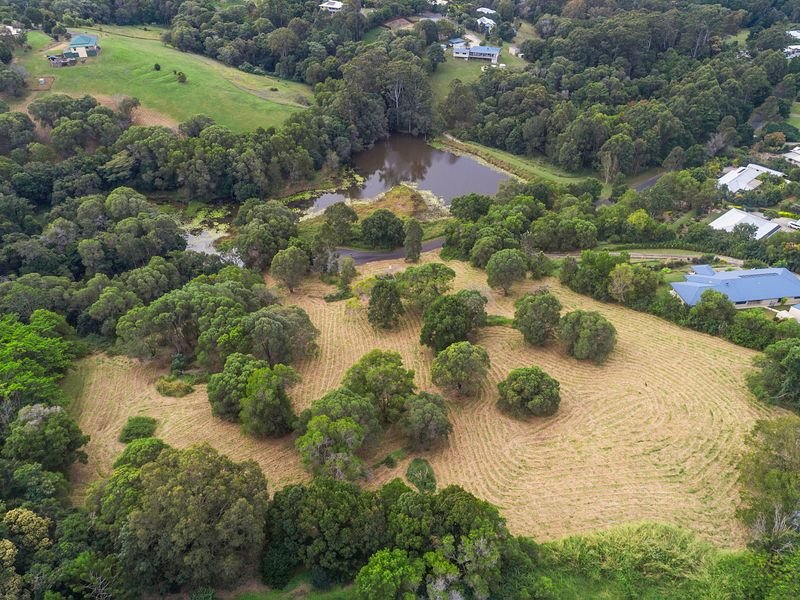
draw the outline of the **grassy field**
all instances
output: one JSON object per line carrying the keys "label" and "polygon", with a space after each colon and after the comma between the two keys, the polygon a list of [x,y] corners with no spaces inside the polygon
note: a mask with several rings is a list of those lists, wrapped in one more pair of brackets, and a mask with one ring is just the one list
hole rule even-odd
{"label": "grassy field", "polygon": [[[452,54],[452,49],[448,48],[445,52],[447,61],[438,65],[436,70],[431,76],[430,81],[435,101],[442,101],[448,95],[450,84],[453,80],[458,79],[465,83],[471,83],[477,81],[482,73],[481,68],[491,64],[484,60],[474,60],[468,61],[461,59],[453,59]],[[500,63],[506,64],[510,68],[522,68],[526,64],[524,59],[509,55],[508,47],[504,47],[501,54]]]}
{"label": "grassy field", "polygon": [[[446,446],[423,455],[431,462],[440,486],[457,484],[499,506],[513,533],[549,540],[632,521],[653,520],[685,526],[722,547],[740,547],[745,534],[734,514],[738,500],[736,463],[743,439],[757,419],[769,416],[773,410],[753,402],[743,383],[755,352],[616,305],[599,303],[550,281],[545,281],[567,309],[598,310],[614,323],[619,335],[618,347],[604,366],[570,359],[555,345],[541,349],[526,345],[518,332],[508,327],[485,327],[475,339],[489,351],[492,363],[488,379],[478,397],[465,400],[447,397],[454,430]],[[181,399],[161,397],[153,386],[166,367],[102,354],[82,359],[65,381],[79,425],[90,436],[88,465],[76,464],[71,473],[79,499],[89,483],[109,472],[111,463],[122,448],[116,437],[129,415],[149,415],[158,419],[157,435],[178,448],[206,441],[236,460],[255,459],[263,468],[271,490],[308,479],[290,437],[265,441],[243,436],[236,425],[212,418],[204,386]],[[296,365],[303,380],[289,391],[298,412],[339,383],[346,369],[371,348],[398,350],[407,366],[415,370],[418,388],[431,391],[431,351],[417,343],[422,320],[418,313],[407,313],[396,330],[378,332],[368,324],[365,311],[348,309],[346,303],[326,303],[322,298],[334,288],[311,278],[284,302],[302,306],[320,331],[318,356]],[[561,382],[562,403],[556,416],[524,422],[506,417],[496,409],[497,385],[515,367],[538,365]],[[489,298],[487,313],[512,317],[516,297],[543,284],[529,280],[506,298],[487,288],[485,273],[455,260],[448,264],[457,272],[456,289],[478,289]],[[403,474],[415,453],[409,453],[395,468],[378,467],[368,484],[375,487]],[[363,457],[368,465],[402,446],[402,438],[391,430],[373,455]],[[361,275],[395,273],[405,268],[402,260],[375,262],[361,268]],[[424,261],[438,260],[437,253],[426,253]]]}
{"label": "grassy field", "polygon": [[470,154],[523,179],[541,178],[560,184],[578,183],[590,174],[582,175],[569,173],[549,163],[545,159],[520,156],[501,150],[473,142],[457,140],[451,137],[439,137],[432,145],[459,153]]}
{"label": "grassy field", "polygon": [[[162,124],[178,123],[196,114],[207,114],[218,123],[238,132],[279,125],[292,113],[302,109],[312,96],[308,86],[275,78],[250,75],[205,57],[181,52],[163,45],[159,40],[160,30],[129,27],[105,27],[101,30],[88,30],[98,35],[102,51],[98,57],[78,66],[58,69],[51,68],[46,61],[44,49],[49,38],[38,32],[29,33],[29,40],[36,50],[17,56],[17,62],[27,70],[34,82],[41,76],[55,76],[55,81],[50,92],[31,92],[28,101],[44,93],[89,94],[109,98],[120,95],[137,96],[145,109],[163,117],[153,120]],[[185,84],[178,83],[173,71],[182,71],[188,76]],[[156,63],[161,65],[161,71],[153,70]],[[56,46],[49,51],[53,52],[64,46]]]}
{"label": "grassy field", "polygon": [[800,128],[800,102],[794,102],[791,108],[791,112],[789,118],[787,119],[788,123],[795,127]]}

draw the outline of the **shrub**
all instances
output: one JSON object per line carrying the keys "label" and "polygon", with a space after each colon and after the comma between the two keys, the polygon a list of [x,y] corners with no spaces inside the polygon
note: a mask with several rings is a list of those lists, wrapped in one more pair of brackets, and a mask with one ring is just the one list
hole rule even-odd
{"label": "shrub", "polygon": [[513,327],[519,330],[528,344],[543,345],[554,336],[560,317],[561,304],[557,298],[546,289],[540,289],[531,294],[526,294],[514,303],[516,309],[513,323]]}
{"label": "shrub", "polygon": [[122,430],[119,437],[119,441],[123,443],[128,443],[134,440],[152,437],[157,425],[156,419],[146,416],[135,416],[129,418]]}
{"label": "shrub", "polygon": [[159,63],[155,63],[153,67],[155,71],[160,71],[161,69],[161,65]]}
{"label": "shrub", "polygon": [[490,365],[490,359],[487,351],[481,346],[472,344],[466,341],[452,344],[438,354],[432,365],[432,380],[438,386],[452,389],[461,394],[472,394],[477,393]]}
{"label": "shrub", "polygon": [[434,493],[436,490],[436,481],[434,472],[431,466],[427,460],[420,458],[414,458],[408,466],[406,473],[406,478],[422,493]]}
{"label": "shrub", "polygon": [[157,381],[155,385],[156,390],[163,396],[174,397],[184,397],[193,391],[193,387],[186,382],[173,376],[162,376]]}
{"label": "shrub", "polygon": [[155,461],[163,450],[169,447],[163,440],[153,437],[143,437],[130,441],[113,465],[115,469],[122,466],[131,466],[137,469],[147,463]]}

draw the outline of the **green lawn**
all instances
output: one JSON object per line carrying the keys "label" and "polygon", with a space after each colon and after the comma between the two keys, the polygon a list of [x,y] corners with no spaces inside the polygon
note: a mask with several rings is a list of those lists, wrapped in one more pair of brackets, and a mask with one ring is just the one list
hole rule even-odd
{"label": "green lawn", "polygon": [[787,122],[795,127],[800,128],[800,102],[794,102],[791,107],[791,112]]}
{"label": "green lawn", "polygon": [[[440,101],[444,99],[449,91],[450,83],[457,78],[466,83],[471,83],[477,81],[482,73],[481,67],[488,66],[490,62],[483,60],[474,60],[468,61],[461,59],[453,59],[452,54],[452,49],[448,48],[445,52],[446,56],[446,62],[439,64],[436,70],[431,76],[430,81],[435,100]],[[523,68],[526,63],[523,59],[509,54],[508,47],[504,46],[501,53],[500,64],[506,64],[508,68]]]}
{"label": "green lawn", "polygon": [[310,582],[310,578],[308,573],[302,573],[297,576],[282,590],[274,590],[263,592],[250,592],[236,595],[234,600],[291,600],[295,599],[312,600],[347,600],[353,596],[352,587],[348,586],[343,587],[337,586],[325,591],[314,590]]}
{"label": "green lawn", "polygon": [[[38,50],[18,55],[17,62],[27,70],[33,81],[40,76],[55,76],[52,92],[113,96],[124,95],[137,97],[145,108],[162,114],[179,123],[196,114],[207,114],[218,123],[238,132],[249,131],[261,126],[266,127],[279,125],[291,114],[302,109],[312,95],[308,86],[275,78],[247,74],[205,57],[181,52],[163,45],[159,40],[160,31],[135,27],[105,27],[91,31],[98,34],[102,51],[99,57],[87,60],[86,64],[58,69],[49,67],[42,48],[47,42],[46,36],[38,32],[29,33],[29,41]],[[188,78],[185,84],[178,83],[173,70],[184,72]],[[153,69],[155,62],[161,65],[160,72]]]}

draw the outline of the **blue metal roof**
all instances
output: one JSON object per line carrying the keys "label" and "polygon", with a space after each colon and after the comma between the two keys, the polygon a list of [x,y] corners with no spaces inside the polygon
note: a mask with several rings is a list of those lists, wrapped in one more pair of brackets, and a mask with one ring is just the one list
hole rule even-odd
{"label": "blue metal roof", "polygon": [[458,37],[456,38],[451,38],[447,41],[451,44],[461,44],[465,43],[464,39]]}
{"label": "blue metal roof", "polygon": [[472,46],[470,49],[471,52],[496,53],[500,53],[500,48],[498,47],[482,46]]}
{"label": "blue metal roof", "polygon": [[709,265],[697,265],[692,269],[695,274],[701,275],[714,276],[715,272],[713,268]]}
{"label": "blue metal roof", "polygon": [[97,37],[93,35],[83,34],[79,34],[81,35],[73,36],[69,43],[69,47],[82,47],[93,46],[97,45]]}
{"label": "blue metal roof", "polygon": [[696,266],[694,274],[687,275],[686,281],[671,283],[672,287],[685,303],[692,306],[698,303],[703,292],[710,289],[723,293],[734,303],[800,297],[800,279],[786,268],[771,268],[716,272],[709,274],[702,268],[700,273]]}

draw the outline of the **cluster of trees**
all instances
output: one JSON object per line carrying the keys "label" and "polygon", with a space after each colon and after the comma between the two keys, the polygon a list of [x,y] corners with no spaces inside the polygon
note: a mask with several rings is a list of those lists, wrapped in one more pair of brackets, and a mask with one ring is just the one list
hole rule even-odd
{"label": "cluster of trees", "polygon": [[[341,78],[342,68],[361,50],[359,43],[367,30],[395,16],[411,15],[426,8],[427,4],[420,0],[404,0],[379,7],[366,16],[360,12],[361,2],[346,2],[340,12],[332,14],[313,4],[293,0],[289,2],[268,2],[261,5],[203,6],[193,2],[185,2],[178,8],[170,29],[161,39],[181,50],[207,55],[229,65],[251,72],[261,73],[270,72],[285,78],[296,79],[314,85],[330,78]],[[442,53],[433,51],[434,42],[439,42],[436,26],[431,31],[426,27],[403,33],[384,42],[391,53],[412,53],[430,70],[445,59]]]}
{"label": "cluster of trees", "polygon": [[746,12],[703,3],[685,3],[680,10],[669,4],[652,2],[633,10],[628,6],[609,7],[594,12],[567,4],[558,16],[540,9],[529,15],[540,37],[523,42],[520,49],[531,66],[523,72],[489,69],[475,85],[455,81],[441,112],[446,125],[473,140],[518,154],[545,154],[557,165],[572,170],[598,168],[607,182],[619,174],[631,174],[653,165],[696,166],[731,147],[750,144],[754,132],[748,121],[755,110],[770,121],[783,121],[797,91],[796,77],[779,48],[751,47],[752,57],[743,59],[736,47],[722,44],[724,36],[737,32]]}
{"label": "cluster of trees", "polygon": [[86,455],[82,449],[89,440],[66,410],[67,400],[58,382],[82,348],[74,340],[74,331],[60,315],[44,310],[35,310],[24,323],[15,316],[6,314],[0,317],[0,472],[0,580],[0,596],[7,598],[41,597],[47,592],[58,589],[93,590],[89,574],[91,558],[80,538],[86,527],[85,516],[69,506],[66,471],[75,462],[86,462]]}

